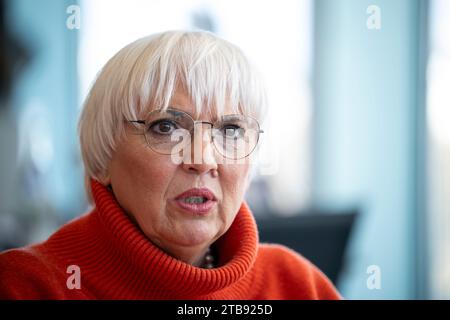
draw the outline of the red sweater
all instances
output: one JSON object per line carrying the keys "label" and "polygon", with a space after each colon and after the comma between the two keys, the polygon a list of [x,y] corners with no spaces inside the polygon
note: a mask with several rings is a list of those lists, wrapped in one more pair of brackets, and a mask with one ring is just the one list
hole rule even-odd
{"label": "red sweater", "polygon": [[[90,212],[64,225],[47,240],[39,244],[0,253],[0,299],[7,299],[340,299],[339,294],[325,275],[307,260],[295,252],[281,245],[258,243],[258,233],[254,218],[246,203],[243,203],[231,227],[215,244],[219,257],[219,267],[214,269],[203,269],[187,264],[168,255],[150,242],[139,229],[126,215],[108,189],[94,181],[92,185],[95,208]],[[72,264],[80,269],[71,269]]]}

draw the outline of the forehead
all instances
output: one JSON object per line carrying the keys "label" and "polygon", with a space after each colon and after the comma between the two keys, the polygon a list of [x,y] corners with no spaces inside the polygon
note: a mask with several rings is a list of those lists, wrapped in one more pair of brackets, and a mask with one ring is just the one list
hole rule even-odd
{"label": "forehead", "polygon": [[209,104],[205,103],[197,110],[196,106],[191,97],[187,94],[185,90],[176,90],[172,96],[169,102],[168,107],[177,109],[185,112],[191,115],[194,119],[211,120],[217,119],[225,115],[230,115],[238,113],[236,110],[234,110],[230,102],[226,100],[223,107],[223,112],[219,112],[217,108],[213,104]]}

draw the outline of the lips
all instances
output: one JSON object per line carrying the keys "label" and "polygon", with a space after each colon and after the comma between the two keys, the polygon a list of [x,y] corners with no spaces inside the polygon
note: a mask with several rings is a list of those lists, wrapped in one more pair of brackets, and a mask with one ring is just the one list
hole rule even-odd
{"label": "lips", "polygon": [[183,193],[179,195],[174,199],[179,200],[183,200],[190,197],[202,197],[208,199],[206,200],[216,201],[216,197],[215,197],[214,193],[207,188],[192,188]]}
{"label": "lips", "polygon": [[209,213],[216,204],[217,203],[217,199],[212,191],[207,188],[192,188],[183,193],[179,195],[175,198],[175,203],[182,209],[191,213],[203,215]]}

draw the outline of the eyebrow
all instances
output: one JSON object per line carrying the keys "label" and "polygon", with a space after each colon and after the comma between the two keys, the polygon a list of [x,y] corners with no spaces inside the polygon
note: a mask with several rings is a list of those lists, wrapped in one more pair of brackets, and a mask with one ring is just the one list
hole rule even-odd
{"label": "eyebrow", "polygon": [[[176,106],[168,106],[166,110],[171,110],[176,112],[180,112],[188,114],[192,119],[197,120],[190,112],[180,109]],[[224,114],[220,116],[220,119],[224,118],[222,117],[233,116],[245,116],[244,114],[234,113],[232,114]],[[211,114],[213,117],[211,120],[212,123],[219,121],[219,117],[217,115],[215,116]]]}
{"label": "eyebrow", "polygon": [[169,105],[166,109],[166,111],[171,111],[184,113],[188,114],[193,118],[194,118],[192,114],[191,113],[180,108],[181,107],[173,106]]}
{"label": "eyebrow", "polygon": [[[173,106],[168,106],[167,110],[171,110],[176,112],[180,112],[188,114],[192,119],[197,120],[190,112],[177,108],[179,107]],[[213,123],[219,120],[218,117],[211,114],[213,116],[211,120]]]}

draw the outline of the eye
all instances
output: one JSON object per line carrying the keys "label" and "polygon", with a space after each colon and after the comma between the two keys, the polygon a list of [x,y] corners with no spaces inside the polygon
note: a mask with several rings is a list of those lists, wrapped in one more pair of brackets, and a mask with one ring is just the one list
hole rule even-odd
{"label": "eye", "polygon": [[244,136],[244,128],[234,124],[227,124],[222,127],[222,133],[225,137],[226,138],[232,138],[236,139],[241,138]]}
{"label": "eye", "polygon": [[168,120],[158,120],[150,125],[149,130],[153,131],[155,133],[162,135],[170,135],[173,131],[177,129],[177,126],[175,122]]}

